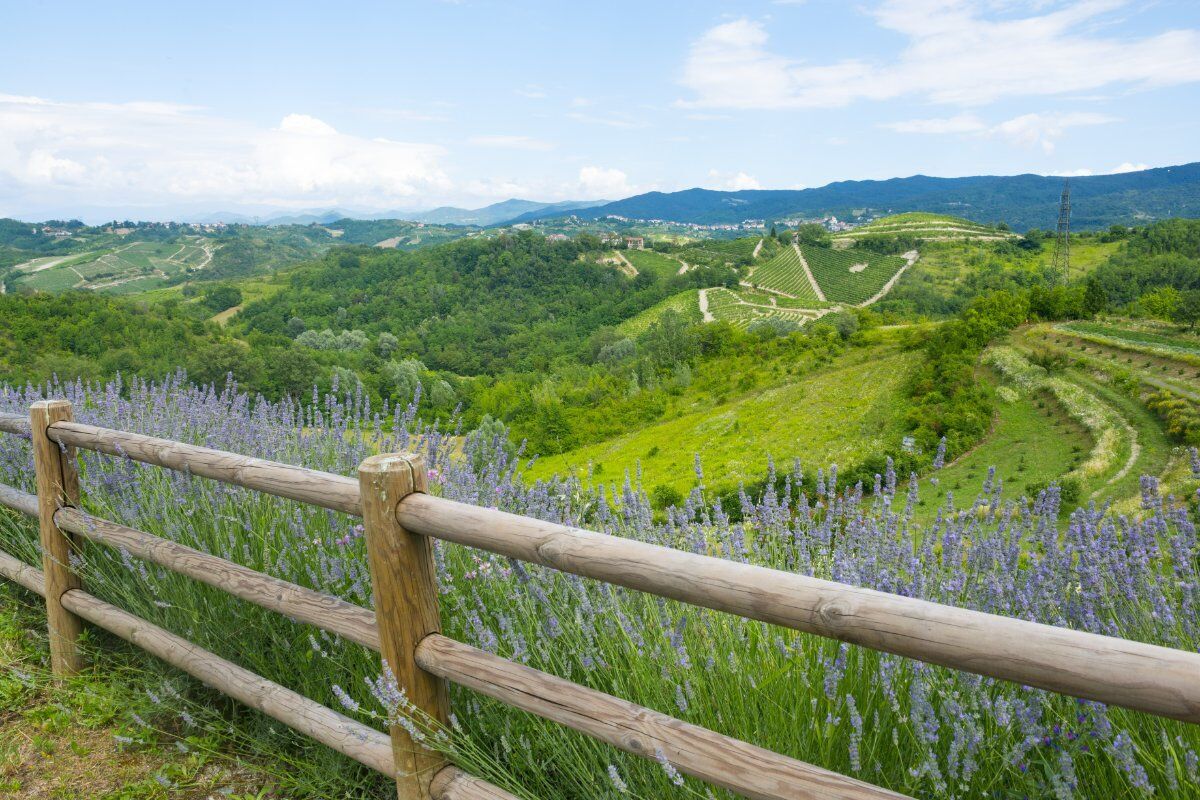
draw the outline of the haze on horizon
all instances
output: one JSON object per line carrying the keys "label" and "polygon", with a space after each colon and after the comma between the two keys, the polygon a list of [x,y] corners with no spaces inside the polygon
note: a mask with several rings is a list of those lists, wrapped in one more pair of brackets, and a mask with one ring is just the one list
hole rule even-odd
{"label": "haze on horizon", "polygon": [[203,7],[61,3],[53,16],[31,5],[4,10],[11,37],[0,73],[0,216],[169,219],[220,211],[267,214],[334,207],[366,213],[425,209],[445,204],[475,207],[512,197],[549,201],[624,197],[649,190],[799,188],[841,180],[924,174],[1100,174],[1194,161],[1200,98],[1200,6],[1187,0],[1140,3],[1118,0],[875,0],[853,7],[828,0],[671,5],[619,3],[596,7],[466,0],[401,9],[387,5],[209,4]]}

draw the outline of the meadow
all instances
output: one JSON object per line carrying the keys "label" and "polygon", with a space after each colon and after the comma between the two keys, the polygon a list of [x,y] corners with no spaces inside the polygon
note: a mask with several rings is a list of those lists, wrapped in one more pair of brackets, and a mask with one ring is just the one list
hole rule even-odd
{"label": "meadow", "polygon": [[[1027,619],[1193,650],[1200,644],[1199,543],[1187,509],[1148,478],[1137,517],[1116,518],[1099,507],[1078,509],[1062,524],[1057,489],[1010,503],[990,475],[926,529],[913,518],[925,483],[885,468],[872,484],[834,492],[836,467],[811,458],[773,465],[766,493],[741,497],[737,522],[705,495],[710,476],[697,467],[697,485],[664,519],[655,515],[634,476],[589,490],[571,477],[531,482],[499,438],[423,426],[409,408],[373,410],[363,398],[326,396],[307,408],[190,386],[179,376],[165,383],[0,389],[0,409],[18,413],[43,394],[69,397],[83,420],[350,474],[363,456],[377,449],[420,451],[427,459],[433,491],[446,497],[732,559]],[[1200,732],[1195,727],[978,677],[676,604],[441,543],[436,552],[446,632],[481,648],[802,759],[919,797],[1189,797],[1200,776]],[[363,605],[371,603],[361,528],[348,517],[117,459],[83,455],[84,505],[93,512]],[[86,548],[77,565],[90,591],[310,696],[376,725],[387,711],[368,689],[380,666],[366,651],[98,545]],[[728,796],[675,774],[669,765],[640,760],[456,688],[452,726],[434,743],[466,768],[525,798]],[[173,680],[173,690],[129,707],[124,746],[133,752],[173,732],[196,737],[235,735],[246,752],[289,757],[283,790],[288,797],[390,797],[388,782],[318,747],[300,748],[296,739],[248,711],[229,717],[195,714],[211,697],[195,685]],[[25,443],[0,436],[0,481],[27,489],[31,472]],[[24,521],[1,515],[0,548],[33,560],[37,533]],[[1189,492],[1200,486],[1200,455],[1192,453]],[[18,697],[19,675],[0,679]],[[795,407],[820,415],[811,397]]]}

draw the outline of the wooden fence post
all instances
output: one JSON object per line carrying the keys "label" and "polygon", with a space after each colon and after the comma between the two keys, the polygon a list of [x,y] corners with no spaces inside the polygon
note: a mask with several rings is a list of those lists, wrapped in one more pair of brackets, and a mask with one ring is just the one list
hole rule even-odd
{"label": "wooden fence post", "polygon": [[72,406],[67,400],[47,400],[34,403],[30,411],[40,534],[45,578],[46,601],[52,672],[61,678],[77,673],[83,666],[78,644],[83,628],[82,619],[62,606],[61,597],[70,589],[81,588],[81,583],[70,562],[70,555],[79,547],[76,538],[71,534],[58,528],[54,519],[56,512],[63,506],[78,506],[80,499],[76,452],[74,447],[64,448],[47,437],[47,427],[56,422],[73,420]]}
{"label": "wooden fence post", "polygon": [[[397,505],[406,495],[427,490],[425,464],[419,456],[391,454],[369,457],[359,467],[361,502],[383,658],[414,708],[442,726],[448,722],[449,706],[447,683],[416,664],[416,647],[428,634],[441,632],[437,584],[431,541],[426,537],[403,530],[397,519]],[[431,797],[431,781],[445,762],[442,755],[424,747],[401,725],[391,726],[399,800],[426,800]]]}

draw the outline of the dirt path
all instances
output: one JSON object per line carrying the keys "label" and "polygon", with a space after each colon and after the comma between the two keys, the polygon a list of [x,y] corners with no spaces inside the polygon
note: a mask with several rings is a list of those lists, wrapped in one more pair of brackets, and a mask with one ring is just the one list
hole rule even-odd
{"label": "dirt path", "polygon": [[817,299],[823,302],[827,302],[827,299],[809,267],[798,244],[794,240],[792,245],[798,257],[800,263],[816,295]]}
{"label": "dirt path", "polygon": [[699,292],[699,308],[702,314],[702,319],[704,323],[709,323],[715,321],[715,318],[708,309],[708,289],[701,289]]}
{"label": "dirt path", "polygon": [[797,300],[803,299],[779,290],[761,286],[757,286],[749,281],[739,281],[739,286],[750,289],[790,299]]}
{"label": "dirt path", "polygon": [[755,247],[752,254],[752,259],[756,259],[759,255],[764,243],[764,239],[760,238]]}
{"label": "dirt path", "polygon": [[671,256],[680,262],[681,266],[677,273],[677,274],[682,275],[684,274],[692,268],[692,266],[679,256]]}
{"label": "dirt path", "polygon": [[635,277],[638,275],[638,271],[635,266],[631,263],[621,251],[614,251],[616,255],[616,259],[623,264],[622,271],[631,277]]}
{"label": "dirt path", "polygon": [[906,260],[906,264],[898,270],[886,284],[882,287],[880,291],[870,298],[859,304],[859,307],[866,307],[878,301],[888,294],[904,273],[917,259],[919,255],[915,249],[902,254]]}

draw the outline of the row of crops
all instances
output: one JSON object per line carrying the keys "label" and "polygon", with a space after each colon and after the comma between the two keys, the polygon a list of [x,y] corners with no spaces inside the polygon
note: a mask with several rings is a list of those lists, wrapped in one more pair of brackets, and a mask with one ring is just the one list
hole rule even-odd
{"label": "row of crops", "polygon": [[[811,246],[802,246],[803,255],[814,277],[829,301],[856,304],[863,303],[878,293],[905,264],[906,260],[900,256],[882,255],[859,249],[837,250]],[[799,279],[806,280],[801,270]]]}
{"label": "row of crops", "polygon": [[[785,247],[775,256],[756,268],[749,280],[757,286],[783,293],[795,298],[810,301],[815,304],[820,302],[800,262],[799,255],[794,247]],[[832,299],[826,291],[827,299]]]}
{"label": "row of crops", "polygon": [[765,319],[775,319],[802,325],[815,317],[816,313],[802,309],[774,307],[766,303],[759,304],[759,300],[748,293],[739,293],[723,288],[707,289],[708,310],[715,320],[728,322],[736,327],[745,328],[755,321]]}

